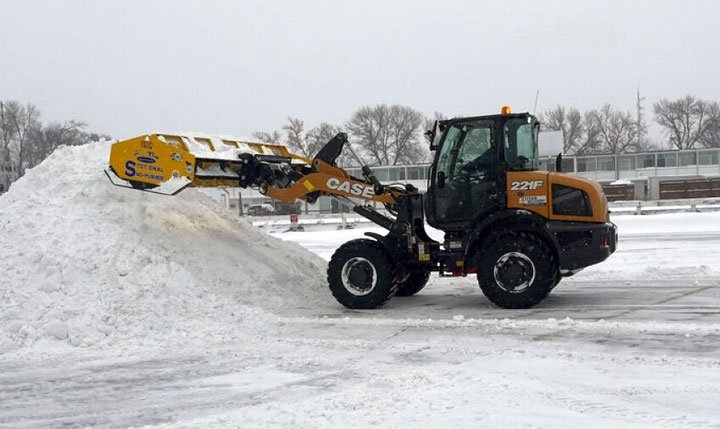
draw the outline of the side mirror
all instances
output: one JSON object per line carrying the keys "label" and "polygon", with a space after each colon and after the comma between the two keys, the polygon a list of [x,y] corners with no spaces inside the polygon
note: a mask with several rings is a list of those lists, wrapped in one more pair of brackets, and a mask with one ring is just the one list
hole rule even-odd
{"label": "side mirror", "polygon": [[427,130],[423,133],[424,137],[431,146],[434,139],[435,131],[435,129],[434,128],[430,130]]}
{"label": "side mirror", "polygon": [[424,135],[430,146],[430,150],[433,151],[437,149],[439,144],[439,140],[441,136],[441,132],[439,122],[438,120],[434,121],[432,129],[425,132]]}
{"label": "side mirror", "polygon": [[555,164],[556,166],[556,172],[562,172],[562,153],[559,153],[556,158]]}
{"label": "side mirror", "polygon": [[437,175],[437,184],[438,188],[444,188],[446,177],[446,175],[443,171],[439,171]]}

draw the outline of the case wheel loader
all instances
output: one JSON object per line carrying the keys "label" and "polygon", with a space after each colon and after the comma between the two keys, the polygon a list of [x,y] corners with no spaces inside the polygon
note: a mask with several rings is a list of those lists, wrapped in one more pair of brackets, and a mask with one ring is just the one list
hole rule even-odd
{"label": "case wheel loader", "polygon": [[[354,240],[340,246],[329,261],[327,277],[330,290],[339,303],[354,310],[379,308],[395,295],[408,296],[418,293],[427,283],[431,271],[443,276],[476,275],[480,288],[489,300],[502,308],[529,308],[542,301],[563,278],[608,258],[616,249],[617,229],[610,221],[606,199],[598,183],[558,172],[539,171],[537,143],[540,122],[529,113],[512,114],[504,107],[501,114],[440,120],[426,134],[434,155],[425,194],[410,184],[382,185],[367,165],[362,167],[362,177],[353,177],[335,163],[348,141],[346,133],[339,133],[324,146],[312,160],[291,154],[284,146],[242,141],[228,137],[152,134],[114,143],[106,173],[115,185],[172,195],[189,186],[216,186],[252,188],[273,199],[288,202],[300,199],[313,203],[323,194],[356,203],[352,210],[387,230],[387,234],[366,233],[367,238]],[[431,239],[425,231],[425,223],[446,233],[442,242]],[[387,213],[382,213],[368,203],[383,204]]]}

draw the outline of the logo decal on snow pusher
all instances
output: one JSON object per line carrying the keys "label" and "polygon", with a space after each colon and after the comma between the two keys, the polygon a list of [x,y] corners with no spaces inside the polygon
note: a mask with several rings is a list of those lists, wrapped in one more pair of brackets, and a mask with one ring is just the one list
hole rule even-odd
{"label": "logo decal on snow pusher", "polygon": [[[137,162],[129,159],[125,164],[125,176],[130,177],[144,178],[160,182],[164,180],[165,170],[157,166],[144,162]],[[136,159],[140,160],[141,157],[136,155]],[[154,163],[157,156],[153,160]]]}
{"label": "logo decal on snow pusher", "polygon": [[158,157],[154,152],[150,151],[143,153],[139,151],[135,151],[135,157],[137,161],[142,163],[153,164],[157,161]]}
{"label": "logo decal on snow pusher", "polygon": [[335,178],[331,178],[327,180],[326,185],[329,189],[336,190],[358,196],[366,198],[370,198],[375,195],[372,186],[367,186],[360,183],[352,183],[348,180],[341,181],[340,179]]}

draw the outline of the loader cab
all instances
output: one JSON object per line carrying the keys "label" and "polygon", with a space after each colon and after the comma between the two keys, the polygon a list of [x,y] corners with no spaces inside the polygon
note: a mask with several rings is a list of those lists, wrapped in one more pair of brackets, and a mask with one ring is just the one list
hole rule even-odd
{"label": "loader cab", "polygon": [[538,169],[537,140],[539,125],[537,119],[528,113],[514,114],[502,112],[504,114],[453,119],[437,122],[435,128],[426,134],[435,153],[429,179],[427,198],[427,216],[429,225],[444,230],[462,230],[490,213],[506,207],[506,172],[511,171],[533,171]]}

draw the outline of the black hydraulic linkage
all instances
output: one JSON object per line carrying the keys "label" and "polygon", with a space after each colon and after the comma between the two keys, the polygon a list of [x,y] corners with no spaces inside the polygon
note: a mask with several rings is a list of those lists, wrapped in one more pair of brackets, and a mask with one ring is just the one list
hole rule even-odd
{"label": "black hydraulic linkage", "polygon": [[377,210],[370,206],[357,205],[353,207],[353,211],[364,217],[368,219],[372,222],[388,230],[392,230],[392,229],[396,221],[378,212]]}

